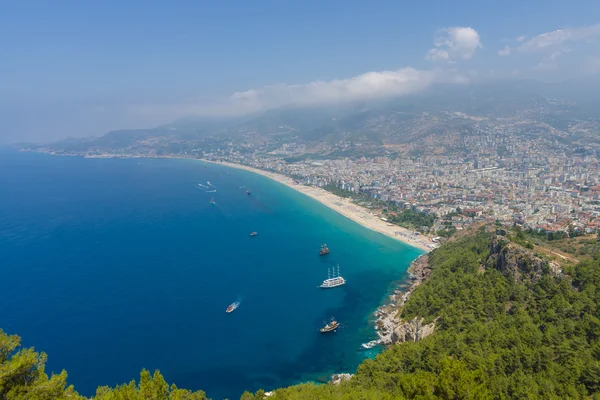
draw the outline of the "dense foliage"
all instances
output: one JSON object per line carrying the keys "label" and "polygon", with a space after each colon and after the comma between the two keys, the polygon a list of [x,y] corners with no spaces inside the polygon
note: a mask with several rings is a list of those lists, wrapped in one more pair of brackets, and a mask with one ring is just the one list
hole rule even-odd
{"label": "dense foliage", "polygon": [[[398,344],[371,360],[365,360],[351,380],[337,385],[318,385],[310,383],[277,390],[270,398],[281,399],[533,399],[600,398],[600,260],[589,260],[570,267],[563,275],[554,275],[548,267],[534,280],[516,278],[497,269],[497,264],[489,261],[491,233],[479,232],[473,235],[454,240],[431,253],[429,257],[433,270],[431,277],[416,289],[399,314],[405,319],[422,318],[424,323],[436,322],[435,332],[421,341]],[[44,372],[45,355],[36,353],[31,349],[19,349],[19,337],[6,335],[0,331],[0,399],[81,399],[66,383],[66,372],[48,377]],[[206,398],[203,392],[192,393],[167,384],[158,372],[142,371],[139,384],[132,382],[113,389],[102,387],[98,389],[95,399],[182,399],[196,400]],[[264,391],[255,394],[243,393],[242,400],[264,399]]]}
{"label": "dense foliage", "polygon": [[[74,389],[66,383],[67,374],[64,370],[59,374],[48,377],[44,369],[47,354],[35,352],[33,348],[21,348],[20,343],[20,338],[15,335],[9,336],[0,329],[0,400],[85,400]],[[98,388],[95,399],[100,400],[205,400],[206,396],[203,391],[193,392],[177,388],[173,385],[169,386],[157,370],[152,376],[147,370],[142,370],[139,385],[132,381],[128,384],[122,385],[115,388],[103,387]]]}
{"label": "dense foliage", "polygon": [[174,384],[169,386],[160,373],[156,370],[152,376],[148,370],[142,370],[139,383],[137,386],[134,380],[128,384],[120,385],[113,389],[106,386],[98,388],[94,399],[99,400],[173,400],[206,400],[206,395],[203,391],[192,392],[188,390],[177,388]]}
{"label": "dense foliage", "polygon": [[429,227],[433,226],[436,218],[435,214],[426,213],[415,211],[408,209],[404,209],[395,213],[388,213],[387,217],[388,221],[401,226],[411,229],[416,229],[421,230],[422,227]]}
{"label": "dense foliage", "polygon": [[67,387],[66,380],[67,375],[65,371],[57,375],[48,376],[44,370],[46,354],[36,352],[32,349],[24,349],[20,347],[20,339],[17,335],[8,336],[0,329],[0,399],[4,400],[21,399],[39,400],[52,399],[79,399],[78,395],[71,386]]}

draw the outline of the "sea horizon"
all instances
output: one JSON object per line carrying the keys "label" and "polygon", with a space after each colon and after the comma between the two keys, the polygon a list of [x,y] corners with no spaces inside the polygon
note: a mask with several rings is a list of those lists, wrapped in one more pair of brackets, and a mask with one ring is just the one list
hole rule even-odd
{"label": "sea horizon", "polygon": [[[377,337],[370,320],[377,307],[382,304],[398,282],[406,278],[406,269],[421,251],[363,227],[294,190],[255,173],[204,163],[195,159],[157,158],[103,158],[57,157],[36,153],[2,152],[3,170],[19,171],[15,176],[0,173],[0,184],[15,195],[0,201],[1,251],[6,279],[0,286],[0,300],[10,306],[0,312],[1,330],[22,336],[24,344],[49,353],[48,371],[58,372],[64,368],[78,391],[89,397],[97,386],[125,383],[137,377],[141,368],[158,369],[177,386],[205,390],[210,398],[237,397],[244,390],[271,389],[307,380],[322,381],[334,373],[353,372],[361,361],[377,352],[360,350],[360,344]],[[347,285],[324,291],[316,288],[327,275],[327,269],[339,264]],[[343,324],[338,332],[323,336],[317,329],[333,316]],[[226,306],[239,298],[242,305],[233,313],[225,314]],[[319,258],[320,244],[328,243],[332,254]],[[110,360],[117,355],[123,358],[119,363]],[[88,365],[91,358],[99,365]]]}

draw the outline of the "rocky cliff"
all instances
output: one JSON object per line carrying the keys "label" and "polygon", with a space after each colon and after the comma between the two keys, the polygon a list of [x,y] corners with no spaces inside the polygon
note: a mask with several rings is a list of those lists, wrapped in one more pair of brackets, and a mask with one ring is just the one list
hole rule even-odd
{"label": "rocky cliff", "polygon": [[396,326],[391,335],[392,343],[398,343],[411,341],[415,342],[424,338],[430,335],[434,332],[436,321],[429,324],[424,324],[422,318],[415,317],[415,318],[409,321],[403,321],[397,326]]}
{"label": "rocky cliff", "polygon": [[489,254],[485,263],[485,268],[494,268],[500,271],[504,276],[515,281],[528,281],[534,283],[538,281],[545,272],[548,272],[557,275],[561,273],[561,268],[559,264],[541,258],[535,253],[509,240],[504,231],[500,230],[492,239]]}
{"label": "rocky cliff", "polygon": [[423,320],[418,318],[409,321],[405,321],[398,317],[398,310],[405,304],[413,290],[424,281],[428,278],[432,271],[429,262],[429,256],[426,254],[413,261],[408,271],[410,275],[410,283],[407,287],[401,286],[391,297],[393,303],[379,308],[376,314],[378,318],[376,328],[382,344],[389,345],[400,342],[413,341],[417,341],[433,333],[435,326],[435,322],[428,324],[423,324]]}
{"label": "rocky cliff", "polygon": [[[381,307],[376,313],[378,319],[376,328],[380,338],[379,342],[386,345],[403,342],[420,340],[430,335],[434,332],[437,320],[427,324],[423,324],[423,318],[417,317],[410,320],[404,320],[399,317],[399,312],[417,286],[427,279],[433,271],[428,255],[424,255],[415,260],[409,269],[410,275],[410,283],[398,289],[391,298],[392,303]],[[488,256],[481,261],[480,271],[482,272],[486,269],[496,269],[509,279],[518,282],[536,283],[546,272],[555,275],[560,275],[563,271],[558,263],[542,258],[536,253],[510,240],[510,233],[504,230],[494,232],[491,228],[492,237]]]}

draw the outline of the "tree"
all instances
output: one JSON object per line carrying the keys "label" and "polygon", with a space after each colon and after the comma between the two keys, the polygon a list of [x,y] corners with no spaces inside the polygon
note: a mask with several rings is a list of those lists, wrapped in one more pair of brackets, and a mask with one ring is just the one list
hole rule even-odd
{"label": "tree", "polygon": [[161,373],[156,370],[153,375],[148,371],[144,369],[140,374],[140,380],[137,386],[134,380],[127,384],[117,386],[113,389],[106,386],[98,388],[96,393],[95,400],[119,400],[123,399],[132,400],[206,400],[206,394],[202,391],[193,392],[185,389],[178,389],[174,384],[169,387]]}
{"label": "tree", "polygon": [[0,399],[5,400],[21,399],[36,400],[68,400],[84,399],[74,391],[73,386],[67,386],[66,379],[68,374],[64,371],[57,375],[53,374],[50,378],[45,372],[45,364],[47,357],[45,353],[36,353],[33,348],[24,349],[20,347],[20,337],[14,335],[8,336],[0,328]]}

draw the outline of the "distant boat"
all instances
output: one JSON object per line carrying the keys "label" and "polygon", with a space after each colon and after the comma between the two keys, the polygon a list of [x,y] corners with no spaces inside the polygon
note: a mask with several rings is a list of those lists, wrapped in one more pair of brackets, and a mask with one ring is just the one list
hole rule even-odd
{"label": "distant boat", "polygon": [[251,237],[256,236],[259,234],[256,232],[251,232],[250,235]]}
{"label": "distant boat", "polygon": [[240,303],[241,302],[237,301],[228,306],[226,310],[226,313],[230,313],[237,309],[239,307]]}
{"label": "distant boat", "polygon": [[339,327],[339,323],[337,321],[333,320],[329,323],[325,324],[325,326],[321,328],[320,327],[320,332],[323,333],[334,331]]}
{"label": "distant boat", "polygon": [[216,203],[213,198],[211,198],[210,203],[210,204],[214,204],[212,205],[216,204]]}
{"label": "distant boat", "polygon": [[334,266],[333,271],[333,277],[331,270],[328,269],[328,279],[324,280],[322,284],[318,287],[323,288],[332,288],[344,285],[346,282],[344,278],[340,275],[339,270],[339,264],[337,267],[337,274]]}
{"label": "distant boat", "polygon": [[251,195],[251,191],[249,188],[246,193],[248,194],[246,195]]}
{"label": "distant boat", "polygon": [[323,244],[319,252],[320,256],[322,256],[330,253],[330,251],[326,244]]}

